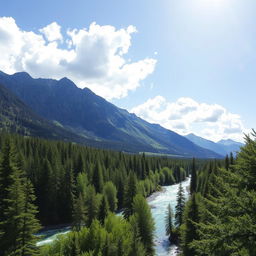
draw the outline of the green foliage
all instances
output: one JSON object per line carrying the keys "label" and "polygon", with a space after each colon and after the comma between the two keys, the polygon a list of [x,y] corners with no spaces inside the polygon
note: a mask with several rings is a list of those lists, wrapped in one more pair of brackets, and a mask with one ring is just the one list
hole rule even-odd
{"label": "green foliage", "polygon": [[198,196],[193,195],[187,204],[184,215],[184,223],[181,227],[183,255],[203,255],[224,256],[228,255],[235,256],[239,255],[244,256],[249,256],[256,255],[256,214],[255,216],[256,208],[256,140],[255,142],[256,134],[253,130],[252,137],[246,136],[246,144],[238,154],[235,160],[231,154],[223,163],[221,168],[218,162],[213,162],[200,171],[198,177]]}
{"label": "green foliage", "polygon": [[86,214],[86,225],[89,226],[91,225],[94,219],[97,219],[98,210],[99,204],[96,195],[95,189],[93,185],[89,185],[87,188],[85,200],[85,204],[86,208],[85,210]]}
{"label": "green foliage", "polygon": [[184,209],[185,205],[185,199],[184,190],[180,182],[179,187],[179,189],[177,195],[177,203],[175,209],[175,225],[178,227],[182,224],[183,214]]}
{"label": "green foliage", "polygon": [[180,229],[181,237],[181,243],[182,251],[184,256],[191,256],[196,255],[195,249],[190,247],[190,243],[197,239],[198,239],[197,230],[197,226],[196,226],[199,220],[199,208],[195,193],[194,195],[193,193],[190,199],[187,203],[184,210],[184,214],[183,218],[184,218],[183,224],[182,224]]}
{"label": "green foliage", "polygon": [[97,161],[97,162],[94,169],[92,181],[93,184],[97,193],[101,193],[103,189],[103,183],[104,185],[103,178],[102,167],[99,161]]}
{"label": "green foliage", "polygon": [[[23,166],[35,189],[36,201],[39,211],[38,217],[43,225],[53,225],[72,222],[74,209],[73,208],[76,200],[81,192],[85,201],[86,197],[86,192],[88,185],[94,185],[97,193],[102,193],[106,183],[112,182],[116,188],[117,192],[117,207],[115,206],[116,202],[113,195],[115,189],[110,189],[112,195],[108,195],[108,202],[111,210],[126,208],[126,212],[131,212],[133,196],[138,192],[145,196],[147,196],[159,189],[159,185],[168,185],[176,183],[173,172],[176,166],[180,166],[179,170],[175,170],[175,176],[184,177],[185,169],[190,166],[191,160],[170,159],[165,157],[156,157],[141,155],[132,155],[122,153],[89,148],[70,143],[48,141],[36,138],[26,138],[15,135],[2,134],[0,142],[0,150],[3,150],[5,138],[11,138],[14,145],[24,161]],[[133,193],[128,187],[128,183],[132,181],[129,173],[133,173],[136,183],[136,189]],[[130,199],[126,198],[131,195]]]}
{"label": "green foliage", "polygon": [[78,197],[75,200],[73,212],[73,218],[72,225],[74,230],[78,231],[85,225],[86,221],[86,214],[84,197],[82,193],[80,193]]}
{"label": "green foliage", "polygon": [[[134,215],[137,224],[135,226],[127,221],[119,219],[115,222],[106,210],[108,204],[111,211],[121,210],[123,207],[127,219],[134,213],[133,200],[138,193],[145,197],[158,190],[161,183],[167,185],[175,183],[173,170],[177,166],[182,167],[175,171],[175,176],[184,177],[185,170],[190,164],[191,160],[170,159],[165,157],[151,157],[143,155],[134,155],[89,148],[70,143],[49,141],[36,138],[23,137],[15,135],[1,134],[0,139],[0,150],[1,154],[0,167],[0,240],[1,256],[3,250],[17,250],[18,254],[22,243],[24,255],[33,255],[36,251],[34,234],[38,228],[38,222],[35,218],[36,214],[43,225],[53,225],[65,223],[72,223],[75,235],[68,235],[67,246],[61,241],[65,238],[59,238],[60,242],[49,249],[49,255],[80,255],[84,254],[93,255],[145,255],[145,250],[150,251],[144,244],[140,230],[139,215]],[[100,240],[100,251],[88,245],[90,239]],[[114,229],[110,229],[108,224],[113,222]],[[48,248],[41,252],[48,256]],[[96,230],[100,233],[99,237],[95,234]],[[91,231],[91,225],[95,226]],[[100,223],[95,220],[99,219]]]}
{"label": "green foliage", "polygon": [[58,255],[73,256],[100,256],[98,255],[107,256],[146,256],[145,250],[142,243],[140,241],[141,239],[138,234],[137,222],[133,223],[131,219],[131,223],[120,217],[118,217],[110,213],[105,220],[104,226],[100,225],[99,220],[94,220],[89,228],[84,227],[78,232],[71,232],[65,236],[61,237],[53,242],[52,244],[41,247],[40,256],[54,256]]}
{"label": "green foliage", "polygon": [[133,204],[133,209],[135,221],[138,227],[138,232],[141,239],[142,244],[143,244],[146,251],[147,255],[154,255],[154,240],[153,242],[155,226],[154,225],[154,221],[152,217],[150,208],[149,207],[145,198],[141,195],[137,195],[134,197]]}
{"label": "green foliage", "polygon": [[31,182],[25,177],[25,173],[21,168],[20,158],[16,152],[13,145],[7,140],[0,160],[0,186],[1,190],[0,207],[0,249],[1,247],[0,255],[18,255],[22,256],[29,255],[36,255],[37,249],[35,246],[36,239],[34,233],[38,231],[40,227],[39,223],[35,217],[37,210],[34,204],[35,198],[33,188]]}
{"label": "green foliage", "polygon": [[110,181],[106,183],[105,183],[103,191],[103,194],[106,196],[109,207],[109,210],[113,212],[117,209],[117,190],[114,184]]}
{"label": "green foliage", "polygon": [[125,188],[124,201],[124,217],[128,219],[133,213],[133,200],[136,195],[137,195],[138,189],[137,180],[136,176],[134,172],[130,172],[127,183]]}
{"label": "green foliage", "polygon": [[165,218],[165,222],[166,234],[169,238],[170,242],[171,241],[174,227],[173,224],[173,213],[170,203],[167,208],[167,210]]}
{"label": "green foliage", "polygon": [[99,208],[98,218],[101,224],[103,225],[104,223],[104,221],[107,216],[109,212],[109,206],[108,201],[105,195],[103,195],[101,201]]}
{"label": "green foliage", "polygon": [[190,189],[190,193],[192,194],[196,192],[197,186],[197,175],[195,163],[195,158],[193,158],[191,172],[191,178]]}

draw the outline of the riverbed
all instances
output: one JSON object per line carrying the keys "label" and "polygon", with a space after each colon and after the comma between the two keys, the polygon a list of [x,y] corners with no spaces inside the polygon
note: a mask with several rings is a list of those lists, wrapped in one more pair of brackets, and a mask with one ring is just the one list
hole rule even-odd
{"label": "riverbed", "polygon": [[[155,247],[157,256],[173,256],[177,254],[177,247],[169,244],[168,238],[165,234],[165,218],[167,207],[169,202],[174,212],[176,204],[176,198],[179,186],[179,184],[168,186],[163,186],[162,191],[153,193],[147,200],[151,208],[152,215],[154,219],[155,223]],[[45,236],[44,239],[40,240],[37,244],[37,246],[41,246],[52,242],[60,235],[64,235],[70,232],[70,227],[67,227],[59,229],[52,229],[38,234]],[[188,196],[188,190],[190,179],[188,178],[181,183],[184,189],[186,199]]]}

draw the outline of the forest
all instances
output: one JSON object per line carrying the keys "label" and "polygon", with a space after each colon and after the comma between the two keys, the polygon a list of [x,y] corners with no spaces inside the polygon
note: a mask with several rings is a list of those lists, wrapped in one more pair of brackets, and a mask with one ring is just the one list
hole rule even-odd
{"label": "forest", "polygon": [[[256,134],[254,130],[251,135],[245,137],[246,144],[237,155],[235,158],[231,155],[226,157],[224,162],[209,161],[201,168],[196,169],[192,163],[191,173],[190,196],[189,200],[185,203],[182,188],[177,196],[177,202],[175,220],[179,220],[174,225],[170,220],[174,217],[170,208],[166,218],[167,233],[170,235],[170,239],[179,244],[181,251],[181,255],[188,256],[199,255],[197,256],[211,255],[225,256],[229,255],[235,256],[239,255],[244,256],[252,256],[256,255],[256,156]],[[180,219],[176,215],[180,212]]]}
{"label": "forest", "polygon": [[[154,255],[153,239],[154,224],[145,198],[153,192],[160,189],[162,185],[170,185],[185,179],[191,169],[191,160],[172,159],[165,157],[151,157],[144,154],[136,155],[90,148],[74,144],[8,134],[1,134],[0,141],[1,156],[0,165],[0,187],[1,191],[0,208],[0,241],[1,255],[33,255],[39,252],[35,244],[36,238],[34,234],[42,227],[67,223],[72,224],[74,232],[67,237],[73,242],[62,244],[67,245],[69,249],[62,247],[52,253],[48,251],[43,255],[79,255],[85,252],[89,255],[136,255]],[[125,220],[112,214],[122,209],[124,213]],[[87,239],[95,240],[95,244]]]}
{"label": "forest", "polygon": [[[177,195],[177,205],[175,210],[168,206],[166,218],[166,230],[171,242],[179,246],[181,255],[187,256],[200,255],[256,255],[256,186],[256,134],[254,131],[251,136],[246,136],[246,144],[236,156],[231,155],[222,160],[176,159],[110,151],[86,147],[75,144],[7,134],[0,135],[0,240],[0,256],[15,255],[24,255],[111,256],[132,256],[155,255],[154,246],[154,233],[155,227],[149,206],[145,198],[155,191],[160,190],[162,185],[170,185],[180,182],[191,174],[190,195],[189,200],[185,201],[182,185]],[[36,246],[37,236],[35,235],[41,228],[60,224],[72,224],[72,232],[58,239],[52,244],[40,247]],[[123,217],[117,215],[118,211],[123,211]]]}

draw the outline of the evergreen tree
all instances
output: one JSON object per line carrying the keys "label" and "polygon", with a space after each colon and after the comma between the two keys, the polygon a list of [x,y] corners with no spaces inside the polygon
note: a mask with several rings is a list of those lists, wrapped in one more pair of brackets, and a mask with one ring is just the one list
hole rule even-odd
{"label": "evergreen tree", "polygon": [[196,195],[194,194],[193,193],[190,199],[186,205],[184,212],[184,222],[182,230],[181,242],[182,246],[182,251],[184,256],[195,256],[196,254],[195,250],[191,247],[191,243],[194,240],[198,239],[196,222],[197,223],[199,220],[199,215],[198,204],[196,200]]}
{"label": "evergreen tree", "polygon": [[169,238],[170,241],[174,241],[173,236],[172,238],[173,234],[173,229],[174,231],[173,222],[173,212],[170,204],[168,204],[167,210],[165,218],[165,222],[166,234]]}
{"label": "evergreen tree", "polygon": [[225,167],[227,171],[229,168],[229,157],[230,156],[226,155],[225,160]]}
{"label": "evergreen tree", "polygon": [[[1,247],[0,255],[35,255],[37,250],[35,246],[35,238],[33,234],[39,230],[39,224],[35,217],[37,212],[36,208],[33,204],[35,200],[31,183],[25,178],[25,173],[19,168],[21,166],[13,146],[7,142],[0,164],[0,186],[3,193],[4,197],[1,197],[0,204],[1,208],[0,231],[0,249]],[[5,171],[8,170],[8,173]]]}
{"label": "evergreen tree", "polygon": [[109,210],[113,212],[116,210],[117,206],[117,191],[115,185],[110,181],[108,182],[104,185],[103,193],[106,197],[109,207]]}
{"label": "evergreen tree", "polygon": [[101,193],[103,189],[103,180],[102,167],[99,161],[97,161],[97,163],[94,169],[92,183],[93,181],[93,184],[97,193]]}
{"label": "evergreen tree", "polygon": [[190,188],[190,192],[192,195],[195,191],[196,193],[197,185],[197,174],[195,164],[195,158],[193,158],[192,162],[191,177]]}
{"label": "evergreen tree", "polygon": [[196,226],[198,231],[198,238],[193,240],[190,247],[194,249],[197,255],[218,255],[222,256],[229,255],[256,255],[256,251],[255,218],[256,206],[255,202],[256,194],[255,184],[256,180],[256,174],[255,170],[256,162],[256,132],[252,133],[253,139],[246,135],[246,145],[242,147],[240,153],[238,153],[236,161],[230,166],[228,170],[224,168],[220,168],[212,174],[208,180],[209,193],[200,199],[200,216],[199,221]]}
{"label": "evergreen tree", "polygon": [[183,212],[185,204],[185,201],[184,190],[180,182],[179,187],[179,189],[177,195],[177,204],[175,208],[175,224],[178,228],[182,223],[182,220]]}
{"label": "evergreen tree", "polygon": [[4,212],[8,205],[6,199],[8,195],[8,189],[12,182],[11,175],[13,171],[12,167],[11,169],[10,150],[10,142],[6,140],[4,143],[2,151],[2,153],[0,165],[0,198],[0,221],[3,221],[5,216],[4,217]]}
{"label": "evergreen tree", "polygon": [[97,218],[98,208],[98,203],[94,186],[93,185],[89,185],[87,188],[85,202],[86,220],[87,227],[88,226],[90,226],[93,221],[93,220]]}
{"label": "evergreen tree", "polygon": [[103,195],[102,198],[99,208],[98,219],[103,226],[104,222],[104,221],[108,214],[109,210],[108,200],[107,200],[105,195]]}
{"label": "evergreen tree", "polygon": [[137,180],[136,175],[132,172],[130,172],[129,175],[127,183],[125,188],[124,201],[124,216],[127,220],[129,217],[129,216],[133,214],[133,200],[136,195],[138,191]]}
{"label": "evergreen tree", "polygon": [[85,200],[82,194],[83,193],[79,193],[79,195],[75,200],[73,210],[73,218],[72,225],[74,230],[78,231],[85,225],[86,221],[85,201]]}
{"label": "evergreen tree", "polygon": [[230,154],[230,165],[233,165],[234,163],[234,159],[232,151]]}
{"label": "evergreen tree", "polygon": [[155,226],[154,225],[154,221],[152,217],[150,208],[149,207],[145,198],[141,195],[137,195],[134,197],[133,204],[133,210],[135,218],[136,224],[137,222],[140,237],[145,249],[148,256],[153,255],[154,255],[154,240],[153,242]]}
{"label": "evergreen tree", "polygon": [[38,212],[37,208],[34,204],[36,197],[35,199],[34,190],[32,184],[29,179],[25,179],[24,188],[24,194],[25,198],[24,207],[24,211],[22,215],[21,237],[21,243],[22,247],[21,256],[33,255],[37,255],[38,249],[36,246],[36,243],[37,239],[34,234],[40,229],[40,225],[38,220],[34,217],[36,216]]}
{"label": "evergreen tree", "polygon": [[86,173],[79,173],[76,180],[77,181],[76,184],[76,193],[77,195],[81,194],[83,198],[85,198],[86,192],[86,187],[88,184],[88,179]]}
{"label": "evergreen tree", "polygon": [[137,221],[137,217],[135,215],[131,215],[133,216],[130,216],[129,220],[131,227],[132,233],[130,250],[128,256],[146,256],[146,252],[143,244],[141,241],[140,232]]}

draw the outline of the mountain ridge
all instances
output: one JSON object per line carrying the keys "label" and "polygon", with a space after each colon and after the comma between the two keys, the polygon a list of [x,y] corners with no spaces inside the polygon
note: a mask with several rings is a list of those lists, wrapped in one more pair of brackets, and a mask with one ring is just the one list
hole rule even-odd
{"label": "mountain ridge", "polygon": [[166,129],[156,124],[151,124],[133,114],[131,114],[126,110],[119,108],[97,95],[87,88],[82,89],[77,87],[72,81],[67,78],[63,78],[59,80],[39,78],[35,79],[25,72],[21,72],[10,75],[0,72],[0,83],[4,84],[11,91],[36,113],[42,117],[53,122],[59,123],[66,129],[80,136],[97,141],[107,141],[110,143],[122,144],[124,148],[137,148],[137,152],[147,152],[170,154],[185,157],[220,158],[221,156],[209,150],[199,147],[186,138],[172,131]]}
{"label": "mountain ridge", "polygon": [[185,136],[185,137],[192,141],[194,143],[201,147],[211,150],[223,156],[224,156],[231,153],[236,154],[237,151],[239,151],[241,146],[243,146],[243,144],[239,142],[234,141],[230,139],[225,140],[221,140],[217,142],[214,142],[201,137],[196,135],[192,133],[189,134]]}

